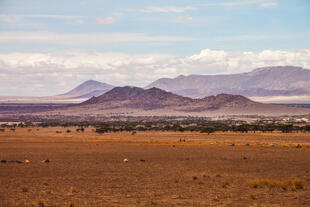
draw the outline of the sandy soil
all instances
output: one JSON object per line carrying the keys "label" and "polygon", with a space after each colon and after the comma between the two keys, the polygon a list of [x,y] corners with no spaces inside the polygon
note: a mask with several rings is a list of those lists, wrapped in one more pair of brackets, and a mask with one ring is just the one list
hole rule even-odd
{"label": "sandy soil", "polygon": [[[136,136],[129,133],[114,133],[98,135],[89,128],[83,133],[75,132],[73,128],[71,133],[65,133],[65,128],[34,129],[18,129],[14,132],[0,132],[0,160],[29,160],[31,163],[0,163],[0,206],[32,205],[37,206],[80,206],[310,206],[310,134],[304,134],[258,133],[254,134],[222,133],[207,135],[195,133],[153,132],[137,132]],[[299,179],[303,182],[303,189],[284,189],[279,186],[260,186],[256,188],[249,185],[247,181],[265,179],[282,182],[286,180]],[[179,138],[185,138],[186,142],[178,142]],[[51,163],[41,163],[45,159],[49,159]],[[301,144],[303,148],[296,148],[296,144]],[[125,158],[129,159],[127,163],[122,162]],[[63,132],[56,134],[56,130]]]}

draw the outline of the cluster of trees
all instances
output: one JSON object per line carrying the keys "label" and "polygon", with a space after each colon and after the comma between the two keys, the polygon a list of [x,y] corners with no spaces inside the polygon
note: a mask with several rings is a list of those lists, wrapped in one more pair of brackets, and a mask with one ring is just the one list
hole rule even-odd
{"label": "cluster of trees", "polygon": [[176,131],[183,132],[187,131],[196,132],[207,133],[209,134],[218,131],[230,131],[246,133],[251,132],[255,133],[257,131],[265,132],[280,131],[284,133],[297,132],[310,132],[310,125],[298,126],[299,125],[288,124],[268,123],[260,122],[249,124],[243,121],[227,120],[220,121],[216,121],[202,120],[197,119],[193,120],[164,120],[148,121],[144,120],[138,121],[110,121],[100,122],[94,121],[72,122],[62,122],[58,121],[50,122],[44,122],[38,123],[26,122],[12,125],[2,124],[1,128],[31,127],[54,127],[58,126],[66,128],[67,127],[77,127],[76,131],[83,132],[85,128],[92,126],[96,128],[96,132],[101,133],[111,132],[128,131]]}

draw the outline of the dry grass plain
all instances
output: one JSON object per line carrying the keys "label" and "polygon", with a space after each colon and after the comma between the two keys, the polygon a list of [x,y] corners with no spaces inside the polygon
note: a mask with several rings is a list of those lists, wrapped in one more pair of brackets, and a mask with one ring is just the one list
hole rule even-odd
{"label": "dry grass plain", "polygon": [[[48,127],[50,128],[19,128],[14,131],[7,130],[0,133],[0,160],[18,160],[22,161],[29,160],[29,164],[12,162],[0,163],[0,206],[153,206],[283,206],[310,206],[310,134],[304,133],[297,133],[285,134],[275,132],[271,133],[249,133],[245,134],[228,132],[211,134],[170,132],[138,132],[134,136],[130,132],[99,134],[95,133],[93,128],[87,128],[85,132],[76,132],[74,128]],[[49,159],[50,163],[41,163],[45,159]],[[125,158],[129,159],[127,163],[122,162]],[[179,143],[179,138],[187,141]],[[301,144],[302,148],[296,148],[297,144]],[[67,133],[68,128],[71,132]]]}

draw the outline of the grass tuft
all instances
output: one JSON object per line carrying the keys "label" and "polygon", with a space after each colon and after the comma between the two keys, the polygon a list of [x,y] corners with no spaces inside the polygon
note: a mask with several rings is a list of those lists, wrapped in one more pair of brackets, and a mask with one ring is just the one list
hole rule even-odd
{"label": "grass tuft", "polygon": [[29,191],[28,186],[24,185],[21,187],[23,193],[24,192],[28,192]]}
{"label": "grass tuft", "polygon": [[278,180],[263,179],[259,180],[251,180],[247,181],[247,183],[250,187],[254,188],[258,188],[267,187],[271,189],[272,188],[279,188],[283,190],[292,190],[292,191],[304,189],[306,187],[304,183],[301,179],[296,178],[296,179],[282,181]]}
{"label": "grass tuft", "polygon": [[37,201],[37,205],[40,207],[45,207],[46,206],[44,200],[40,199]]}
{"label": "grass tuft", "polygon": [[223,181],[221,184],[222,188],[226,188],[230,185],[228,181]]}

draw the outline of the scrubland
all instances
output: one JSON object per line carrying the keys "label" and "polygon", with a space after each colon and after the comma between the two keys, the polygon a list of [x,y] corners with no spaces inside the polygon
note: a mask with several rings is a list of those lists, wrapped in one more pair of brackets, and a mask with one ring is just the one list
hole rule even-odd
{"label": "scrubland", "polygon": [[75,128],[52,127],[42,128],[34,127],[30,128],[18,128],[14,131],[7,129],[0,133],[0,197],[0,206],[154,206],[310,206],[310,133],[282,133],[278,132],[266,133],[257,132],[253,133],[217,132],[209,135],[197,132],[161,132],[157,131],[139,132],[122,132],[98,134],[90,127],[83,132],[77,132]]}

